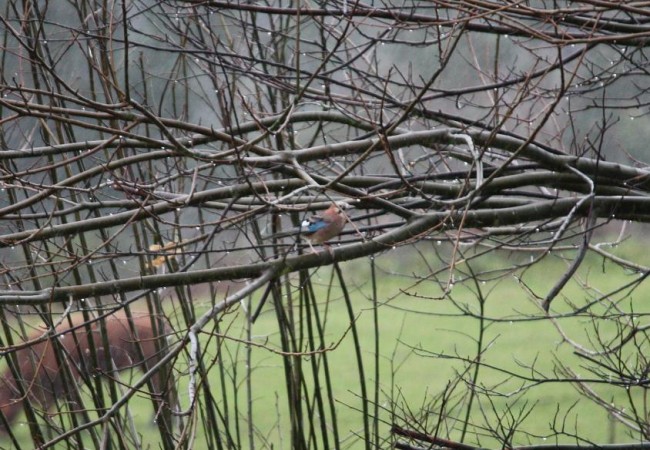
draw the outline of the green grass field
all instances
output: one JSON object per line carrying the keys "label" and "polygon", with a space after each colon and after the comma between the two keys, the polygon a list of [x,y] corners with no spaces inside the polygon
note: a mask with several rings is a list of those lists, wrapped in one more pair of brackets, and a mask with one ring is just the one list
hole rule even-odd
{"label": "green grass field", "polygon": [[[570,263],[571,252],[546,259],[533,268],[504,276],[496,281],[456,283],[448,296],[443,296],[439,282],[416,280],[408,275],[419,272],[417,262],[384,257],[377,262],[382,267],[377,306],[379,341],[375,342],[373,302],[368,298],[371,287],[350,263],[343,272],[350,275],[348,288],[353,285],[353,305],[364,363],[365,379],[371,400],[377,386],[380,390],[380,435],[387,437],[390,423],[415,423],[414,428],[434,433],[440,402],[435,400],[451,383],[455,383],[477,353],[477,338],[482,322],[466,313],[479,314],[479,289],[484,300],[484,323],[482,366],[479,370],[478,391],[491,393],[474,397],[469,430],[465,440],[487,446],[498,444],[485,430],[497,428],[497,417],[503,419],[502,437],[511,425],[523,416],[513,443],[575,443],[574,433],[597,443],[640,439],[609,418],[606,411],[583,396],[569,383],[552,382],[540,383],[526,382],[506,374],[499,369],[538,379],[555,379],[559,363],[570,366],[580,378],[592,378],[585,360],[578,358],[553,325],[545,319],[533,295],[544,296]],[[272,443],[288,442],[281,357],[258,346],[253,351],[254,424]],[[362,433],[361,390],[352,334],[348,333],[337,347],[328,352],[328,361],[331,368],[341,434],[353,449],[362,447],[356,436]],[[554,313],[566,313],[593,300],[598,293],[607,293],[640,277],[604,262],[600,257],[590,256],[552,305]],[[344,301],[336,289],[326,294],[331,270],[324,268],[311,275],[313,280],[322,285],[320,308],[326,320],[326,341],[333,345],[344,335],[350,324]],[[647,311],[648,283],[642,283],[608,297],[622,311],[634,310],[642,322]],[[446,419],[439,435],[453,439],[459,438],[468,398],[469,386],[461,382],[452,391],[450,399],[458,405],[450,411],[457,416]],[[567,337],[588,348],[593,348],[586,336],[594,335],[594,323],[588,316],[580,315],[557,320]],[[253,327],[256,343],[276,348],[277,322],[271,309]],[[629,397],[641,401],[644,390],[595,386],[602,396],[617,405],[629,404]],[[616,329],[614,320],[604,319],[596,323],[600,339],[612,338]],[[620,252],[643,264],[644,255],[631,245]],[[502,254],[501,266],[508,265],[509,259],[531,257]],[[479,260],[475,265],[484,270],[489,267],[489,262]],[[593,309],[599,314],[613,307],[609,305]],[[462,264],[458,266],[458,279],[466,270]],[[231,329],[241,329],[242,325],[235,320]],[[375,358],[375,345],[379,345],[379,357]],[[438,278],[444,280],[449,276],[443,273]],[[470,381],[469,373],[461,378]],[[403,289],[418,296],[404,294]],[[379,378],[375,376],[377,361]]]}
{"label": "green grass field", "polygon": [[[357,262],[344,266],[363,362],[364,374],[371,416],[378,410],[379,435],[388,439],[391,422],[433,434],[440,422],[439,436],[459,441],[467,409],[475,366],[469,363],[477,357],[479,331],[483,328],[481,361],[465,441],[486,446],[499,446],[499,441],[486,430],[501,428],[501,436],[506,435],[514,422],[518,424],[513,444],[577,443],[574,434],[598,443],[627,442],[640,439],[610,419],[606,411],[583,396],[570,383],[534,383],[503,372],[536,379],[555,378],[560,363],[570,367],[582,378],[591,378],[586,360],[578,358],[550,321],[544,319],[534,295],[543,297],[568,266],[572,252],[550,256],[528,270],[482,276],[483,280],[459,282],[469,269],[461,262],[453,273],[455,284],[446,296],[442,291],[451,273],[443,272],[428,279],[417,279],[437,263],[421,260],[427,252],[415,256],[398,252],[377,258],[377,303],[373,303],[367,271]],[[276,316],[270,304],[251,330],[250,365],[251,399],[247,395],[247,330],[243,312],[235,310],[225,316],[219,325],[228,337],[203,341],[204,361],[211,362],[210,384],[221,411],[228,410],[227,424],[237,444],[248,449],[248,430],[255,432],[255,448],[288,448],[290,439],[286,389]],[[343,448],[362,448],[363,420],[360,377],[348,309],[339,288],[328,290],[332,268],[322,268],[310,274],[316,291],[332,385],[335,397],[338,432]],[[616,267],[591,254],[551,306],[554,313],[566,313],[622,286],[639,279],[639,275]],[[600,340],[615,337],[615,320],[606,317],[606,311],[634,309],[638,322],[647,321],[649,285],[645,282],[609,296],[595,311],[604,315],[597,323]],[[563,317],[557,321],[569,338],[592,350],[593,320],[583,315]],[[141,399],[130,404],[139,429],[153,448],[157,448],[149,403]],[[644,390],[596,386],[596,390],[610,402],[620,406],[644,399]],[[498,260],[475,260],[471,265],[475,272],[525,262],[532,256],[501,253]],[[315,357],[320,365],[319,374],[323,382],[322,355],[302,356],[306,390],[314,389],[310,365]],[[638,246],[631,245],[616,251],[644,265],[648,258]],[[442,392],[448,392],[446,417],[439,422]],[[182,407],[187,407],[187,377],[181,379]],[[197,448],[203,448],[200,422],[196,435]],[[482,301],[484,321],[478,320]],[[249,429],[249,416],[254,426]]]}

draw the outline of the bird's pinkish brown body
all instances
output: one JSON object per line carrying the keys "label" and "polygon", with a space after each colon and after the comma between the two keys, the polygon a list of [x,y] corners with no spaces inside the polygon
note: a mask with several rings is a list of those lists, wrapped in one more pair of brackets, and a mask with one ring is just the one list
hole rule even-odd
{"label": "bird's pinkish brown body", "polygon": [[301,231],[302,235],[307,239],[311,247],[314,252],[313,244],[322,244],[339,235],[345,226],[348,219],[343,209],[343,205],[333,204],[329,208],[322,213],[314,216],[307,220],[303,221]]}

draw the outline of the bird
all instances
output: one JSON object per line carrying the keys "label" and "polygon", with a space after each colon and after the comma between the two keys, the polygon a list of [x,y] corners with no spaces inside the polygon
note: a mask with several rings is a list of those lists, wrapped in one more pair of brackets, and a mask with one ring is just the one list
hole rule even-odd
{"label": "bird", "polygon": [[345,226],[348,219],[343,211],[347,205],[343,202],[333,203],[322,213],[311,217],[303,221],[300,228],[300,234],[304,236],[313,252],[317,253],[314,248],[314,244],[324,244],[334,237],[339,235]]}

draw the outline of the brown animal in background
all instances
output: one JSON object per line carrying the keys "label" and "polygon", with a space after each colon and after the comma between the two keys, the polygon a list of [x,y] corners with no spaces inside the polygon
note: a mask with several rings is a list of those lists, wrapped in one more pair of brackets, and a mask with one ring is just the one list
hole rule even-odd
{"label": "brown animal in background", "polygon": [[[51,338],[15,351],[23,387],[29,399],[43,410],[47,410],[55,404],[57,399],[69,398],[66,378],[59,367],[57,352],[69,366],[71,375],[78,381],[82,373],[90,376],[101,373],[113,374],[113,369],[121,370],[133,367],[140,367],[145,371],[160,360],[160,342],[157,338],[165,335],[171,331],[168,323],[165,319],[163,329],[152,326],[152,318],[149,314],[132,313],[133,330],[125,313],[121,312],[106,317],[102,320],[93,322],[88,333],[88,328],[82,325],[85,321],[81,314],[71,314],[71,321],[66,318],[56,329],[57,339],[60,344],[61,351],[56,352]],[[15,377],[8,367],[0,378],[0,409],[9,424],[14,420],[23,407],[24,397],[20,396]],[[155,394],[161,394],[167,391],[167,386],[162,386],[162,381],[165,377],[158,372],[151,378]],[[110,357],[107,359],[100,326],[104,327],[109,346]],[[44,332],[36,332],[29,340],[37,340]],[[0,433],[6,431],[0,420]],[[93,346],[96,358],[92,356],[91,345]]]}

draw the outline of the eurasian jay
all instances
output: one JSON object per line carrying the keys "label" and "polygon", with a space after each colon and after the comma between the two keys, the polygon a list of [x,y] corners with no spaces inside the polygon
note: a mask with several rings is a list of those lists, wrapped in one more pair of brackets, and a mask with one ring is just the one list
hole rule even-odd
{"label": "eurasian jay", "polygon": [[315,215],[308,219],[302,222],[300,232],[307,240],[313,252],[317,253],[312,244],[322,244],[341,233],[347,221],[347,217],[343,211],[347,205],[340,201],[338,204],[334,203],[326,210],[319,215]]}

